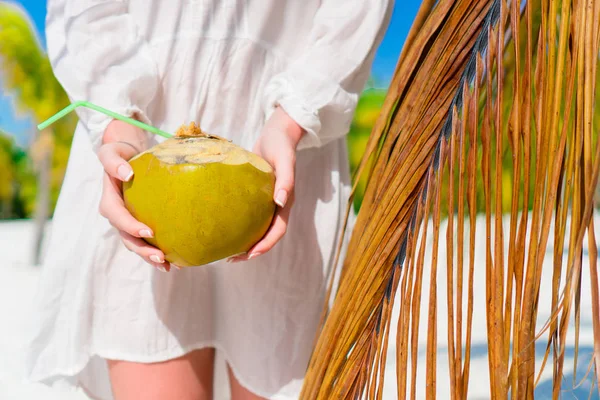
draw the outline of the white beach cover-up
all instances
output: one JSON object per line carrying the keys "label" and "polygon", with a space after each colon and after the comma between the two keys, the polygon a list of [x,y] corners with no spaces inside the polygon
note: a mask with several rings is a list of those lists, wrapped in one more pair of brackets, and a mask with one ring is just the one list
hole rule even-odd
{"label": "white beach cover-up", "polygon": [[47,41],[53,70],[72,100],[88,100],[127,116],[137,113],[144,121],[170,132],[194,120],[204,129],[251,150],[266,119],[278,104],[306,130],[297,155],[296,199],[285,238],[269,253],[249,262],[229,264],[224,262],[167,273],[157,271],[123,246],[118,233],[98,212],[103,170],[95,154],[101,143],[102,134],[110,119],[92,111],[78,110],[81,120],[75,132],[70,160],[57,208],[36,302],[33,333],[28,350],[28,378],[53,384],[61,382],[85,388],[95,399],[112,399],[105,358],[144,362],[156,362],[176,358],[192,350],[209,346],[220,350],[242,384],[259,395],[271,398],[296,398],[308,363],[323,303],[327,276],[333,259],[350,189],[350,181],[345,140],[360,93],[368,79],[374,54],[386,30],[394,0],[169,0],[48,0]]}

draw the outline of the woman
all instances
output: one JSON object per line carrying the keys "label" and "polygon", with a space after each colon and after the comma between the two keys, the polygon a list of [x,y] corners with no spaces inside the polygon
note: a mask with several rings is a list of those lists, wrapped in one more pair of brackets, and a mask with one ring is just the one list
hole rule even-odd
{"label": "woman", "polygon": [[83,388],[96,399],[210,399],[213,391],[212,379],[215,351],[221,351],[227,363],[232,399],[297,398],[308,362],[324,298],[327,272],[332,262],[350,188],[345,140],[359,95],[369,75],[374,53],[389,23],[393,0],[264,0],[260,1],[238,0],[48,0],[47,39],[54,72],[73,100],[84,99],[172,132],[182,125],[195,120],[204,131],[222,136],[263,156],[275,168],[277,215],[268,233],[248,254],[229,263],[219,261],[205,267],[176,270],[164,260],[164,253],[142,241],[153,233],[123,208],[120,182],[132,179],[132,170],[126,160],[160,140],[138,129],[91,111],[79,111],[80,121],[75,133],[69,165],[56,211],[37,302],[35,335],[30,343],[30,379],[51,383],[63,382]]}

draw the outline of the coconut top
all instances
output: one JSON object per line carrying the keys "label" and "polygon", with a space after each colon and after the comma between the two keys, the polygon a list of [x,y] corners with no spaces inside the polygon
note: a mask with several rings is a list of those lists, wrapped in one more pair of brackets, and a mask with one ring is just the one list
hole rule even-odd
{"label": "coconut top", "polygon": [[203,131],[193,121],[188,125],[182,125],[176,130],[175,137],[185,138],[190,137],[198,137],[220,139],[225,141],[229,141],[227,139],[214,135],[209,134]]}
{"label": "coconut top", "polygon": [[168,164],[195,164],[199,165],[217,162],[229,165],[238,165],[249,163],[261,171],[268,173],[272,173],[273,169],[265,160],[256,154],[248,151],[239,146],[234,144],[227,140],[217,136],[206,134],[192,122],[189,126],[182,126],[177,131],[175,137],[164,141],[154,146],[138,156],[145,154],[152,154],[161,161]]}

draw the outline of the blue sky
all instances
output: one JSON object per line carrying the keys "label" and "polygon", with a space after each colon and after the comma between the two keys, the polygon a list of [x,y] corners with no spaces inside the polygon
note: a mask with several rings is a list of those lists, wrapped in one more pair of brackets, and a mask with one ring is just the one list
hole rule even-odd
{"label": "blue sky", "polygon": [[[380,85],[387,85],[393,73],[402,45],[418,9],[420,0],[397,0],[391,22],[385,37],[379,48],[373,67],[372,75]],[[26,145],[29,137],[35,128],[31,120],[26,116],[16,116],[7,93],[0,92],[0,129],[15,135],[19,144]],[[44,29],[43,31],[46,9],[46,2],[42,0],[21,0],[15,1],[25,8],[33,20],[43,43],[45,44]]]}

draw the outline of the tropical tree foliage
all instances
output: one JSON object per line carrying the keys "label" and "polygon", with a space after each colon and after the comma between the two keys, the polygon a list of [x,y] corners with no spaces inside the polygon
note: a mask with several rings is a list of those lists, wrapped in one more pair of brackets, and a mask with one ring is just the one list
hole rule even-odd
{"label": "tropical tree foliage", "polygon": [[27,214],[27,205],[32,203],[31,192],[35,185],[35,178],[33,174],[31,163],[25,151],[17,146],[12,138],[7,134],[0,131],[0,219],[15,218],[24,218]]}
{"label": "tropical tree foliage", "polygon": [[[553,382],[553,399],[560,396],[566,349],[579,343],[567,335],[574,319],[574,338],[578,337],[581,293],[591,296],[596,380],[600,384],[600,300],[598,294],[597,250],[593,223],[594,195],[600,168],[598,62],[600,39],[600,2],[592,0],[521,1],[487,0],[424,0],[407,40],[381,113],[373,130],[357,172],[368,175],[367,188],[337,284],[329,282],[333,305],[324,309],[323,322],[304,384],[302,399],[381,398],[392,306],[397,295],[400,306],[396,350],[398,399],[415,398],[418,389],[428,398],[436,398],[436,382],[447,378],[451,390],[445,398],[460,399],[468,397],[473,319],[473,292],[476,286],[485,285],[490,399],[531,399],[542,370],[550,363]],[[449,376],[436,376],[438,317],[443,312],[447,318]],[[416,388],[419,326],[426,323],[426,386]],[[475,265],[475,242],[478,235],[485,243],[485,265]],[[444,275],[447,307],[438,310],[438,276]],[[546,323],[537,323],[539,304],[551,304],[552,315]],[[541,272],[552,275],[552,291],[540,292]],[[536,364],[535,341],[546,343],[544,362]],[[479,208],[484,211],[485,231],[477,231],[476,219]],[[427,315],[420,315],[423,292],[428,291]],[[485,281],[473,282],[474,268],[485,271]],[[445,237],[441,238],[440,220],[444,213],[448,216]],[[589,263],[581,262],[584,237],[589,251]],[[441,240],[445,241],[446,258],[437,258]],[[425,247],[431,248],[431,264],[425,265]],[[547,257],[552,257],[550,270],[541,271]],[[582,274],[589,275],[589,286],[582,286]],[[429,286],[423,287],[424,277],[428,276]]]}
{"label": "tropical tree foliage", "polygon": [[349,159],[351,171],[356,181],[356,189],[354,195],[354,203],[355,211],[359,210],[363,198],[367,180],[367,176],[356,177],[356,173],[362,157],[366,149],[371,131],[379,115],[385,99],[386,94],[386,90],[372,88],[363,92],[360,97],[347,139],[349,151]]}
{"label": "tropical tree foliage", "polygon": [[0,134],[0,216],[6,218],[12,215],[12,210],[13,200],[15,196],[16,169],[13,159],[13,144],[7,136]]}
{"label": "tropical tree foliage", "polygon": [[[31,115],[36,123],[42,122],[70,103],[69,99],[61,86],[54,76],[47,56],[36,35],[34,27],[26,13],[18,6],[12,3],[0,2],[0,81],[13,96],[17,109],[21,112]],[[50,216],[56,202],[66,167],[72,135],[76,121],[75,116],[70,116],[53,125],[52,130],[48,129],[36,135],[30,153],[37,171],[38,181],[36,189],[35,209],[36,229],[34,262],[38,262],[45,221]]]}

